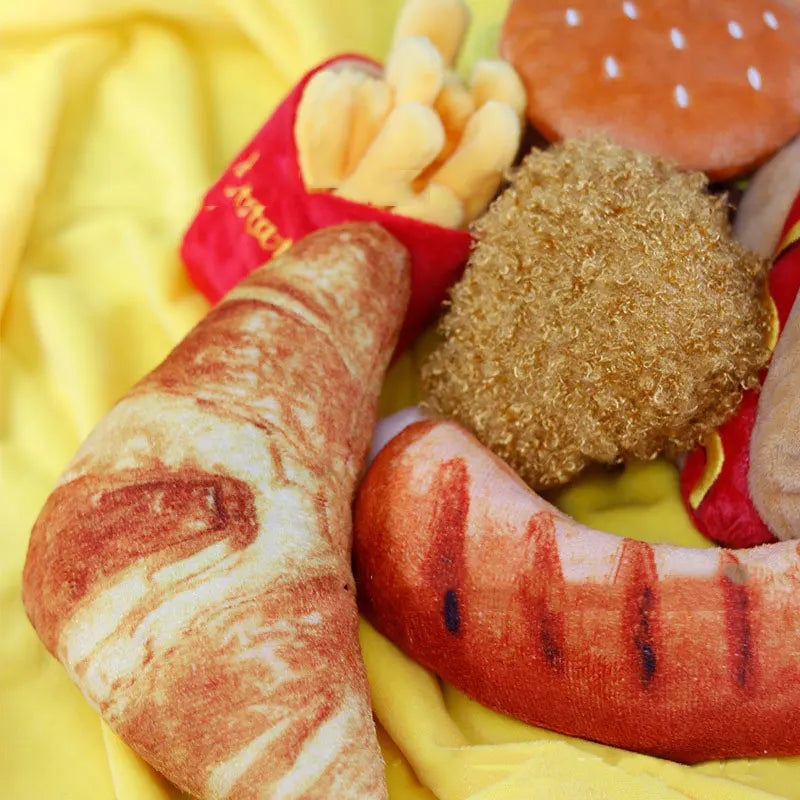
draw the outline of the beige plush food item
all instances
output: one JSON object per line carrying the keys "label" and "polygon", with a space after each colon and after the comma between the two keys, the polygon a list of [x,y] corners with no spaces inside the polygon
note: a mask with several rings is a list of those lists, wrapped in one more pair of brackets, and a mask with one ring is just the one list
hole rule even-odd
{"label": "beige plush food item", "polygon": [[397,241],[376,224],[356,224],[320,230],[255,272],[223,299],[155,370],[119,401],[80,448],[47,501],[33,529],[23,579],[23,602],[38,634],[110,726],[143,757],[184,790],[200,798],[386,798],[384,778],[357,635],[357,614],[350,563],[352,495],[370,443],[379,388],[405,312],[409,291],[408,255]]}
{"label": "beige plush food item", "polygon": [[798,296],[777,344],[760,394],[756,419],[751,438],[748,483],[753,502],[759,514],[774,535],[781,540],[800,538],[800,296]]}
{"label": "beige plush food item", "polygon": [[397,40],[387,57],[384,72],[387,81],[393,90],[396,103],[417,102],[429,105],[433,103],[443,85],[445,72],[441,55],[431,41],[422,36],[409,36]]}
{"label": "beige plush food item", "polygon": [[430,40],[440,53],[446,66],[452,64],[455,60],[470,21],[469,9],[463,0],[407,0],[402,7],[397,19],[394,32],[394,42],[409,36],[423,36]]}
{"label": "beige plush food item", "polygon": [[357,87],[367,79],[366,73],[359,69],[343,68],[337,69],[321,70],[310,79],[304,90],[303,101],[298,106],[295,128],[299,164],[304,183],[310,190],[331,189],[337,187],[345,176],[352,129],[353,110]]}
{"label": "beige plush food item", "polygon": [[377,136],[352,173],[339,187],[335,193],[352,201],[387,207],[410,200],[414,194],[412,186],[415,178],[431,163],[444,144],[444,130],[438,116],[429,106],[416,102],[408,102],[396,106],[390,113]]}
{"label": "beige plush food item", "polygon": [[800,191],[800,137],[796,137],[754,173],[738,205],[732,231],[736,239],[749,249],[766,258],[774,257],[783,224],[795,199]]}

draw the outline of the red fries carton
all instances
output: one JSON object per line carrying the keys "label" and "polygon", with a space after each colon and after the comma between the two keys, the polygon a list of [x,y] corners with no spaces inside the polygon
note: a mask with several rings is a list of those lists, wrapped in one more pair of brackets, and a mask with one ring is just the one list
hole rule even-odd
{"label": "red fries carton", "polygon": [[300,171],[294,136],[295,116],[305,85],[317,71],[341,61],[354,61],[373,69],[380,66],[362,56],[342,55],[323,63],[305,75],[205,196],[201,210],[191,224],[182,243],[181,254],[192,282],[210,301],[215,302],[251,271],[284,251],[296,240],[317,229],[349,221],[372,221],[380,223],[408,248],[411,257],[412,287],[410,304],[397,348],[399,354],[435,317],[450,287],[461,274],[469,252],[471,240],[468,231],[446,228],[393,214],[378,208],[349,201],[326,192],[306,191]]}

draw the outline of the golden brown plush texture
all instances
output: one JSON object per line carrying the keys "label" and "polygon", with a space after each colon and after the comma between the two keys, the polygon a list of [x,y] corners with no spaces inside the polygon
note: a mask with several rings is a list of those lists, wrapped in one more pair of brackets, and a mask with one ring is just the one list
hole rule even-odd
{"label": "golden brown plush texture", "polygon": [[800,299],[796,299],[777,345],[759,398],[757,415],[751,439],[748,484],[755,507],[770,530],[776,537],[783,540],[800,538]]}
{"label": "golden brown plush texture", "polygon": [[180,787],[201,798],[384,798],[386,790],[357,636],[357,614],[350,563],[352,495],[371,437],[379,389],[410,294],[407,251],[377,224],[353,224],[313,233],[232,290],[159,366],[118,402],[82,445],[46,503],[33,529],[23,578],[23,601],[37,632],[95,708],[134,749]]}
{"label": "golden brown plush texture", "polygon": [[763,298],[767,263],[730,239],[725,199],[708,194],[702,174],[681,172],[668,163],[600,140],[570,140],[544,151],[532,150],[514,175],[511,185],[474,227],[477,240],[462,280],[452,290],[451,306],[439,326],[443,340],[423,366],[422,379],[428,406],[463,423],[535,487],[544,488],[566,482],[591,462],[614,463],[628,457],[647,458],[690,448],[728,417],[738,403],[743,388],[756,385],[758,370],[767,359],[768,312]]}

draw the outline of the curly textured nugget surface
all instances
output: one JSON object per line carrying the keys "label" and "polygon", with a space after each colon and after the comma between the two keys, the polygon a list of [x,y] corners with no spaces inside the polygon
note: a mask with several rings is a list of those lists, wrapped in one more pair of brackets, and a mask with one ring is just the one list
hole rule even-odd
{"label": "curly textured nugget surface", "polygon": [[765,299],[767,263],[731,240],[725,198],[708,194],[704,174],[681,172],[670,163],[599,140],[572,140],[528,155],[513,176],[512,183],[474,227],[477,240],[462,280],[453,288],[450,305],[439,326],[443,340],[423,365],[422,378],[426,402],[433,410],[454,417],[505,460],[535,489],[563,484],[592,462],[611,464],[629,457],[652,458],[664,451],[671,455],[694,446],[735,411],[743,389],[755,386],[768,354],[769,315]]}

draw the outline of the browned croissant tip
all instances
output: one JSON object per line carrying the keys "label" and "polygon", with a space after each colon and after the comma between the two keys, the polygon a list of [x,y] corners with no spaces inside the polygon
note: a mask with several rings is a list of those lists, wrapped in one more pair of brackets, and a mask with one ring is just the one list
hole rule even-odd
{"label": "browned croissant tip", "polygon": [[[405,246],[381,224],[373,221],[355,221],[322,228],[298,240],[292,247],[294,257],[302,259],[311,259],[327,251],[329,247],[349,243],[362,248],[368,257],[381,258],[384,252],[394,250],[407,252]],[[268,262],[266,266],[275,262]]]}

